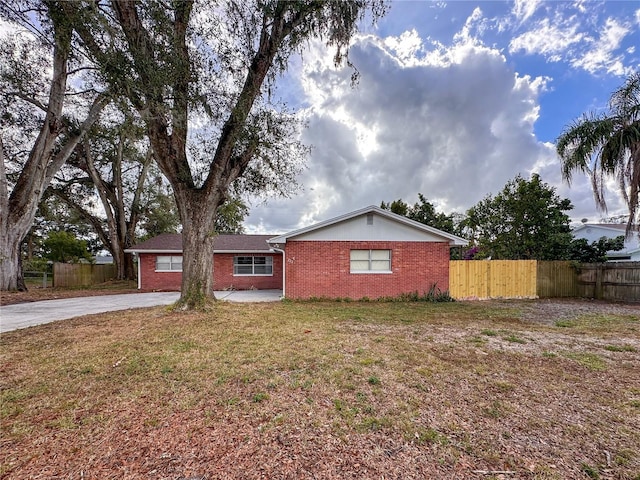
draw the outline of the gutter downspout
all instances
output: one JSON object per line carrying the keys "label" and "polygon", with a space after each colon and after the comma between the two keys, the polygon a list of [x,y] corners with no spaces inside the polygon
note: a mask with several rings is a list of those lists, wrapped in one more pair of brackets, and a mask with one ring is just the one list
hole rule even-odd
{"label": "gutter downspout", "polygon": [[140,291],[141,287],[141,260],[140,256],[136,253],[135,252],[135,256],[137,260],[137,269],[138,279],[137,277],[138,288]]}
{"label": "gutter downspout", "polygon": [[271,246],[271,250],[282,253],[282,257],[283,273],[282,275],[283,279],[283,284],[282,288],[283,292],[282,298],[286,298],[286,266],[285,255],[285,251],[286,250]]}

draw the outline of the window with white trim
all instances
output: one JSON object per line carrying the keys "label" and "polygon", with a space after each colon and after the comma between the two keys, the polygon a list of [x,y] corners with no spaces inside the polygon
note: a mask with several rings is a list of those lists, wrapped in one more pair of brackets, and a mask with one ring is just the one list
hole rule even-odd
{"label": "window with white trim", "polygon": [[391,250],[350,250],[350,272],[353,273],[391,273]]}
{"label": "window with white trim", "polygon": [[234,259],[234,270],[233,272],[234,276],[273,276],[273,256],[236,256]]}
{"label": "window with white trim", "polygon": [[182,256],[156,256],[156,271],[182,271]]}

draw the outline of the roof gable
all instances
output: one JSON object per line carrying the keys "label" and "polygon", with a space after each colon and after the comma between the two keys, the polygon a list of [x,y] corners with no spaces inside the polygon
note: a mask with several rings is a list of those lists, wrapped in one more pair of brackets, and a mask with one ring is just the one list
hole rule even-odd
{"label": "roof gable", "polygon": [[375,206],[370,206],[365,208],[300,229],[270,239],[269,244],[285,244],[288,240],[315,241],[400,241],[446,242],[452,245],[467,245],[467,240],[412,220]]}
{"label": "roof gable", "polygon": [[[234,235],[221,234],[216,236],[214,240],[214,253],[236,252],[240,253],[269,252],[270,247],[267,241],[273,235],[246,235],[242,234]],[[127,252],[138,253],[182,253],[182,234],[164,233],[136,245],[127,250]]]}
{"label": "roof gable", "polygon": [[624,235],[626,230],[626,224],[597,224],[585,223],[577,227],[573,230],[574,234],[585,230],[592,229],[608,233],[616,236],[620,235]]}

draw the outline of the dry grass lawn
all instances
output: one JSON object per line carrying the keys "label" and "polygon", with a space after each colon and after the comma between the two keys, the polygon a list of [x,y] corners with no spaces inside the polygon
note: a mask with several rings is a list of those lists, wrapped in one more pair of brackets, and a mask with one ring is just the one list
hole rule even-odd
{"label": "dry grass lawn", "polygon": [[178,314],[159,308],[90,316],[2,334],[0,366],[1,420],[0,479],[437,479],[640,479],[640,307],[608,308],[606,304],[516,301],[439,304],[411,303],[337,303],[217,304],[209,314]]}

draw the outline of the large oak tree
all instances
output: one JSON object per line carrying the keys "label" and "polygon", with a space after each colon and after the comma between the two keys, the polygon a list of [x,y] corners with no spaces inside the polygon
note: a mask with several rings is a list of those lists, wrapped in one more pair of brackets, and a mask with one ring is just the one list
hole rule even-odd
{"label": "large oak tree", "polygon": [[[113,91],[126,98],[142,117],[159,167],[172,186],[182,224],[184,249],[182,291],[179,305],[187,309],[203,307],[212,295],[213,247],[216,213],[235,185],[236,191],[254,191],[286,183],[292,171],[289,166],[299,160],[306,150],[296,140],[298,121],[269,94],[275,78],[287,68],[291,55],[303,50],[311,39],[320,38],[336,50],[336,62],[343,61],[351,38],[367,11],[376,19],[385,9],[381,0],[227,0],[218,2],[179,0],[173,2],[113,0],[109,3],[79,0],[58,3],[73,23],[85,50],[100,68],[105,81]],[[190,147],[197,141],[203,142],[205,155],[194,155]]]}
{"label": "large oak tree", "polygon": [[[0,75],[2,113],[0,119],[3,134],[0,138],[0,290],[25,289],[20,266],[20,246],[32,225],[41,198],[52,178],[82,140],[107,103],[107,97],[93,90],[80,92],[69,86],[69,78],[81,69],[69,69],[80,66],[72,54],[73,28],[60,7],[55,2],[43,1],[35,8],[27,1],[3,5],[0,12],[4,18],[19,23],[34,25],[32,19],[37,18],[41,29],[36,40],[26,41],[18,33],[14,39],[3,39]],[[65,109],[70,95],[75,95],[76,109],[73,113]],[[37,16],[44,11],[47,15]],[[43,53],[39,57],[34,52]],[[41,64],[34,59],[42,60]]]}

